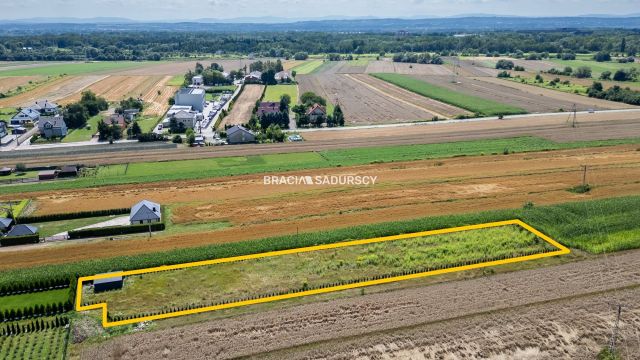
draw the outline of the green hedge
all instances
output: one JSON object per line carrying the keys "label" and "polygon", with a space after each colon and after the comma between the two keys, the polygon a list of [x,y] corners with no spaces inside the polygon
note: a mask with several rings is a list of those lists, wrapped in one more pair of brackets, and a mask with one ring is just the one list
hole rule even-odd
{"label": "green hedge", "polygon": [[52,214],[35,216],[26,216],[17,218],[17,223],[33,223],[55,221],[75,219],[95,217],[115,215],[121,215],[130,213],[130,208],[117,208],[115,209],[110,209],[90,211],[67,213]]}
{"label": "green hedge", "polygon": [[40,241],[38,233],[31,235],[18,236],[8,237],[0,237],[0,246],[12,246],[28,244],[34,244]]}
{"label": "green hedge", "polygon": [[140,224],[125,226],[117,226],[85,229],[81,230],[73,230],[68,232],[69,239],[75,239],[91,237],[104,236],[119,235],[148,232],[149,230],[154,231],[160,231],[165,229],[165,223],[153,223],[151,224]]}

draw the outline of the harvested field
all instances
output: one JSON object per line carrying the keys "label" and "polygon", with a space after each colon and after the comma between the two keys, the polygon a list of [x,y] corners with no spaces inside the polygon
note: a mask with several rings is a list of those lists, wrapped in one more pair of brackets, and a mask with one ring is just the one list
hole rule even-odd
{"label": "harvested field", "polygon": [[305,63],[307,61],[303,60],[288,60],[283,62],[283,66],[285,71],[289,71],[296,67],[301,65]]}
{"label": "harvested field", "polygon": [[462,61],[469,63],[474,66],[482,67],[496,70],[495,67],[496,63],[500,60],[505,60],[512,61],[515,66],[520,66],[524,67],[526,71],[538,72],[543,71],[547,71],[554,67],[559,68],[560,66],[552,61],[544,60],[533,60],[517,59],[509,57],[483,57],[465,57]]}
{"label": "harvested field", "polygon": [[67,76],[53,81],[27,92],[8,98],[0,99],[0,107],[10,106],[14,107],[27,106],[32,105],[36,100],[45,99],[52,101],[58,101],[74,94],[79,93],[93,84],[105,78],[107,76],[99,75],[91,75],[89,76]]}
{"label": "harvested field", "polygon": [[[141,97],[146,93],[158,82],[163,80],[164,76],[131,76],[111,75],[91,85],[86,89],[93,91],[96,95],[104,97],[107,101],[114,102],[130,97],[136,98]],[[81,96],[80,92],[60,100],[59,103],[64,104],[79,101]]]}
{"label": "harvested field", "polygon": [[169,109],[168,100],[174,96],[179,87],[177,86],[170,86],[166,85],[172,80],[172,76],[166,75],[145,92],[142,97],[145,103],[145,107],[143,111],[143,115],[162,115]]}
{"label": "harvested field", "polygon": [[341,61],[336,64],[330,71],[334,73],[341,74],[361,74],[365,72],[368,64],[367,60],[355,60],[351,61]]}
{"label": "harvested field", "polygon": [[[572,108],[575,101],[565,100],[564,93],[554,91],[553,93],[546,96],[541,96],[525,89],[516,88],[503,84],[508,81],[501,80],[497,81],[483,77],[475,78],[458,77],[458,83],[451,83],[451,77],[433,76],[414,76],[415,78],[432,84],[465,94],[482,98],[510,105],[527,110],[532,113],[540,113],[555,112],[561,109],[568,110]],[[582,111],[592,107],[582,104],[577,109]]]}
{"label": "harvested field", "polygon": [[[501,85],[509,88],[512,90],[519,90],[542,98],[546,98],[549,102],[558,101],[567,102],[571,104],[575,104],[580,109],[625,109],[637,107],[636,106],[594,98],[542,88],[519,83],[512,81],[504,80],[496,78],[482,78],[477,80],[489,83]],[[566,108],[565,106],[565,110],[569,109],[572,107]]]}
{"label": "harvested field", "polygon": [[78,344],[71,350],[83,359],[109,358],[115,351],[124,354],[123,359],[158,359],[167,354],[176,359],[204,359],[213,354],[220,359],[247,357],[259,359],[404,359],[408,358],[445,359],[471,358],[514,359],[592,359],[608,343],[615,314],[612,303],[629,304],[623,311],[620,326],[619,348],[624,358],[636,360],[640,347],[638,332],[640,325],[638,297],[640,250],[577,262],[430,285],[417,281],[410,287],[381,287],[360,296],[354,291],[343,298],[328,298],[321,302],[303,304],[294,302],[279,307],[262,308],[254,313],[233,312],[212,321],[175,327],[169,320],[160,330],[127,335],[97,344]]}
{"label": "harvested field", "polygon": [[219,128],[224,128],[225,125],[238,125],[247,123],[250,119],[256,103],[261,97],[264,90],[264,85],[245,85],[245,86],[241,93],[235,101],[231,110],[227,116],[222,121]]}
{"label": "harvested field", "polygon": [[345,74],[335,74],[323,73],[319,75],[298,75],[299,94],[310,91],[326,98],[328,102],[334,102],[338,99],[345,115],[346,124],[353,125],[380,124],[398,122],[409,122],[421,120],[430,120],[436,115],[416,105],[411,104],[385,94],[378,90],[367,86]]}
{"label": "harvested field", "polygon": [[452,74],[451,70],[442,65],[400,63],[389,61],[371,61],[364,72],[369,73],[394,73],[416,75],[439,75],[443,76]]}
{"label": "harvested field", "polygon": [[[457,158],[336,168],[288,173],[292,175],[367,175],[378,176],[376,187],[365,187],[318,185],[264,186],[262,175],[103,187],[94,189],[54,191],[12,196],[12,198],[34,198],[41,214],[58,212],[62,208],[71,211],[124,207],[143,199],[150,199],[172,207],[172,220],[177,223],[228,222],[232,227],[221,230],[189,234],[157,235],[152,239],[142,238],[128,240],[49,245],[0,251],[0,268],[21,267],[86,259],[135,254],[208,244],[243,240],[308,231],[316,231],[370,223],[372,219],[401,220],[424,216],[520,207],[529,200],[538,205],[636,194],[640,193],[640,160],[637,146],[626,145],[616,147],[579,149],[548,152]],[[575,194],[566,190],[580,183],[582,174],[579,167],[589,163],[589,181],[594,187],[588,195]]]}
{"label": "harvested field", "polygon": [[181,75],[185,73],[189,70],[193,70],[198,61],[206,67],[215,62],[223,66],[225,71],[238,70],[246,65],[247,67],[253,62],[259,60],[237,59],[239,60],[206,59],[204,60],[164,62],[133,69],[115,71],[110,74],[117,75],[157,75],[161,76],[170,75]]}
{"label": "harvested field", "polygon": [[0,93],[5,93],[9,91],[13,90],[20,86],[28,85],[30,80],[33,82],[41,80],[45,78],[44,76],[13,76],[11,77],[0,77]]}
{"label": "harvested field", "polygon": [[451,118],[460,115],[471,115],[472,113],[466,110],[431,99],[406,90],[387,82],[365,74],[350,75],[351,78],[363,83],[364,86],[368,86],[395,99],[399,102],[427,111],[441,118]]}

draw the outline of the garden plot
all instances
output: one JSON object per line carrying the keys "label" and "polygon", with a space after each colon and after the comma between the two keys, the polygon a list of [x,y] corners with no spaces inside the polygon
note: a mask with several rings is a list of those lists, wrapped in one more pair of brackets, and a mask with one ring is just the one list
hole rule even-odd
{"label": "garden plot", "polygon": [[570,253],[567,249],[518,220],[476,225],[417,233],[316,246],[164,267],[124,272],[125,284],[123,289],[104,293],[94,293],[91,287],[83,284],[95,278],[80,278],[77,305],[79,311],[100,308],[107,312],[103,318],[103,326],[114,326],[132,322],[170,317],[291,298],[410,279],[565,254]]}

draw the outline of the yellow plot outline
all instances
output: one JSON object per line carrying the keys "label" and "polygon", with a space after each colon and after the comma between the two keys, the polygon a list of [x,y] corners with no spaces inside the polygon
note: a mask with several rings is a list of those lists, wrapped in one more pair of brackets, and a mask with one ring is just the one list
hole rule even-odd
{"label": "yellow plot outline", "polygon": [[[495,266],[569,254],[571,250],[520,220],[511,220],[487,223],[383,237],[358,240],[277,251],[210,260],[163,266],[80,277],[77,284],[76,311],[82,311],[102,309],[102,326],[110,327],[200,313],[269,302],[370,286],[426,277],[430,276]],[[107,303],[101,303],[82,306],[82,283],[95,280],[121,276],[128,276],[217,264],[270,257],[291,254],[316,251],[411,238],[504,226],[517,224],[558,249],[554,251],[505,259],[429,271],[380,279],[335,286],[236,302],[143,317],[118,321],[108,321],[107,314],[108,314]]]}

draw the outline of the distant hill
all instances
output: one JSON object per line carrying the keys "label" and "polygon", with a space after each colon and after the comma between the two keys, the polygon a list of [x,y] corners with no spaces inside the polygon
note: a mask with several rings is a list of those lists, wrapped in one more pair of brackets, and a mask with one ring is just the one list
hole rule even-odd
{"label": "distant hill", "polygon": [[611,28],[640,29],[640,16],[624,17],[599,15],[595,16],[567,17],[535,17],[489,16],[480,14],[462,17],[410,19],[379,19],[363,18],[306,20],[290,22],[291,19],[281,18],[247,18],[227,20],[203,19],[192,21],[170,22],[142,22],[119,18],[101,18],[85,19],[63,18],[48,18],[1,21],[0,33],[72,32],[115,31],[200,31],[225,32],[310,31],[351,32],[392,32],[402,30],[419,33],[424,32],[466,32],[504,30],[545,30],[568,29],[600,29]]}

